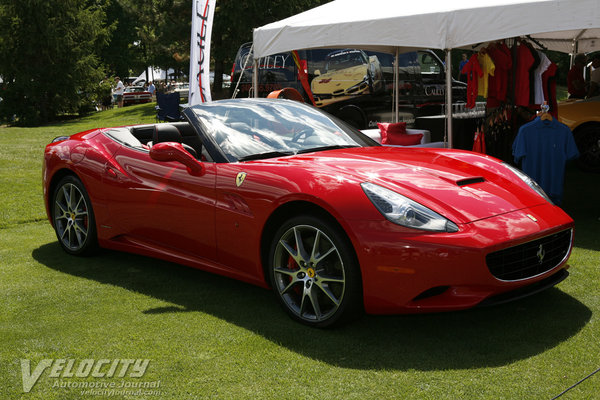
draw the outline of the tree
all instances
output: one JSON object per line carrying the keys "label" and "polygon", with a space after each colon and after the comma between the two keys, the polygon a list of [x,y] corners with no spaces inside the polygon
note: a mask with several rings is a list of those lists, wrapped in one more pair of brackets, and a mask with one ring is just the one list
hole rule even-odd
{"label": "tree", "polygon": [[112,30],[110,37],[110,44],[99,50],[99,55],[103,63],[106,67],[110,75],[124,77],[129,76],[131,71],[138,73],[147,67],[144,48],[141,44],[138,31],[139,20],[135,10],[128,5],[118,0],[108,0],[105,7],[107,25],[109,25]]}
{"label": "tree", "polygon": [[105,15],[100,1],[70,0],[4,0],[0,10],[0,75],[3,80],[2,94],[3,100],[0,104],[0,119],[11,120],[15,115],[18,123],[26,125],[37,125],[51,120],[61,113],[76,112],[83,106],[90,101],[104,74],[97,51],[108,43],[110,28],[105,26]]}

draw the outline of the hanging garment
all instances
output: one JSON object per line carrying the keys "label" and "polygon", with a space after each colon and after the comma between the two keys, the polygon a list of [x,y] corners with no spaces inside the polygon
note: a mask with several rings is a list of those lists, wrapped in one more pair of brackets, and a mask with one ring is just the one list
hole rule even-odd
{"label": "hanging garment", "polygon": [[463,67],[463,72],[467,74],[467,103],[466,107],[470,109],[474,108],[475,106],[478,90],[478,78],[483,75],[480,64],[479,65],[477,54],[473,54],[470,58],[468,63]]}
{"label": "hanging garment", "polygon": [[528,47],[523,43],[517,47],[517,58],[516,62],[517,64],[515,80],[515,104],[521,106],[527,107],[529,104],[529,71],[534,63],[534,59]]}
{"label": "hanging garment", "polygon": [[539,116],[532,121],[522,126],[512,146],[514,161],[521,164],[521,169],[538,183],[556,205],[562,202],[565,165],[567,161],[578,157],[579,153],[571,131],[568,127],[555,119],[549,120],[541,120]]}
{"label": "hanging garment", "polygon": [[[512,58],[507,47],[500,44],[490,45],[488,49],[488,53],[491,57],[495,67],[494,75],[489,77],[489,82],[487,104],[487,108],[494,108],[500,106],[501,103],[505,101],[507,96],[509,71],[512,67]],[[506,48],[507,52],[502,48]]]}
{"label": "hanging garment", "polygon": [[558,110],[556,94],[556,74],[558,70],[558,66],[554,63],[552,61],[547,70],[542,74],[542,78],[544,94],[544,100],[547,101],[550,108],[549,112],[554,118],[558,118]]}
{"label": "hanging garment", "polygon": [[479,128],[478,129],[475,133],[474,138],[474,142],[472,151],[477,152],[484,154],[486,154],[485,139],[483,129]]}
{"label": "hanging garment", "polygon": [[537,51],[540,59],[540,63],[536,69],[534,73],[534,89],[535,93],[534,104],[539,105],[543,104],[544,100],[548,100],[544,98],[543,82],[542,77],[543,73],[547,70],[551,63],[548,57],[541,51]]}
{"label": "hanging garment", "polygon": [[479,53],[478,58],[479,63],[483,74],[479,76],[478,81],[478,95],[487,98],[488,96],[488,89],[489,77],[494,75],[495,66],[490,56],[486,53]]}
{"label": "hanging garment", "polygon": [[540,64],[541,60],[537,52],[530,43],[524,42],[529,49],[534,59],[533,63],[529,69],[529,106],[533,105],[535,102],[535,88],[534,83],[535,71]]}

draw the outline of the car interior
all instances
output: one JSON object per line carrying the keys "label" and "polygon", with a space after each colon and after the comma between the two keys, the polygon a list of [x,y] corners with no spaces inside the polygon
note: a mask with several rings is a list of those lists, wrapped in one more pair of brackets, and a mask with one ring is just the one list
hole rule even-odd
{"label": "car interior", "polygon": [[191,125],[187,122],[177,122],[175,123],[164,123],[111,129],[105,132],[109,136],[115,140],[127,146],[142,149],[147,149],[151,148],[153,144],[164,142],[174,142],[181,143],[186,151],[197,159],[204,161],[209,161],[212,159],[204,148],[201,140]]}

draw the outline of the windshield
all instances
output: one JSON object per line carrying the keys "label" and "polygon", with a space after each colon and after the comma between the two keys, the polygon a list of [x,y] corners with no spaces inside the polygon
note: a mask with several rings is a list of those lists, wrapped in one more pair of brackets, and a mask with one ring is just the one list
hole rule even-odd
{"label": "windshield", "polygon": [[367,64],[367,61],[364,57],[360,51],[354,50],[343,50],[345,51],[338,52],[328,55],[328,59],[326,65],[326,71],[329,72],[345,69],[360,65]]}
{"label": "windshield", "polygon": [[335,118],[313,107],[289,100],[273,99],[240,99],[236,100],[225,100],[194,106],[192,109],[203,125],[203,129],[217,144],[230,162],[273,157],[328,149],[378,145],[374,141]]}

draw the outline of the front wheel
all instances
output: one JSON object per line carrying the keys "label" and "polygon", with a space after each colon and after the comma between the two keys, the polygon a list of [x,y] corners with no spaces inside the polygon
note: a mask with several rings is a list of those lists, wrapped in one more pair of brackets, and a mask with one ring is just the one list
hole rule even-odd
{"label": "front wheel", "polygon": [[61,247],[68,253],[75,255],[91,255],[97,248],[97,240],[95,220],[90,199],[81,181],[76,176],[68,175],[61,179],[53,193],[52,200],[52,211],[53,223],[56,234]]}
{"label": "front wheel", "polygon": [[338,324],[360,314],[362,303],[361,279],[358,263],[350,242],[343,232],[335,224],[307,215],[293,218],[284,223],[277,232],[271,245],[269,270],[272,287],[285,310],[295,319],[307,325],[318,327],[326,327]]}

